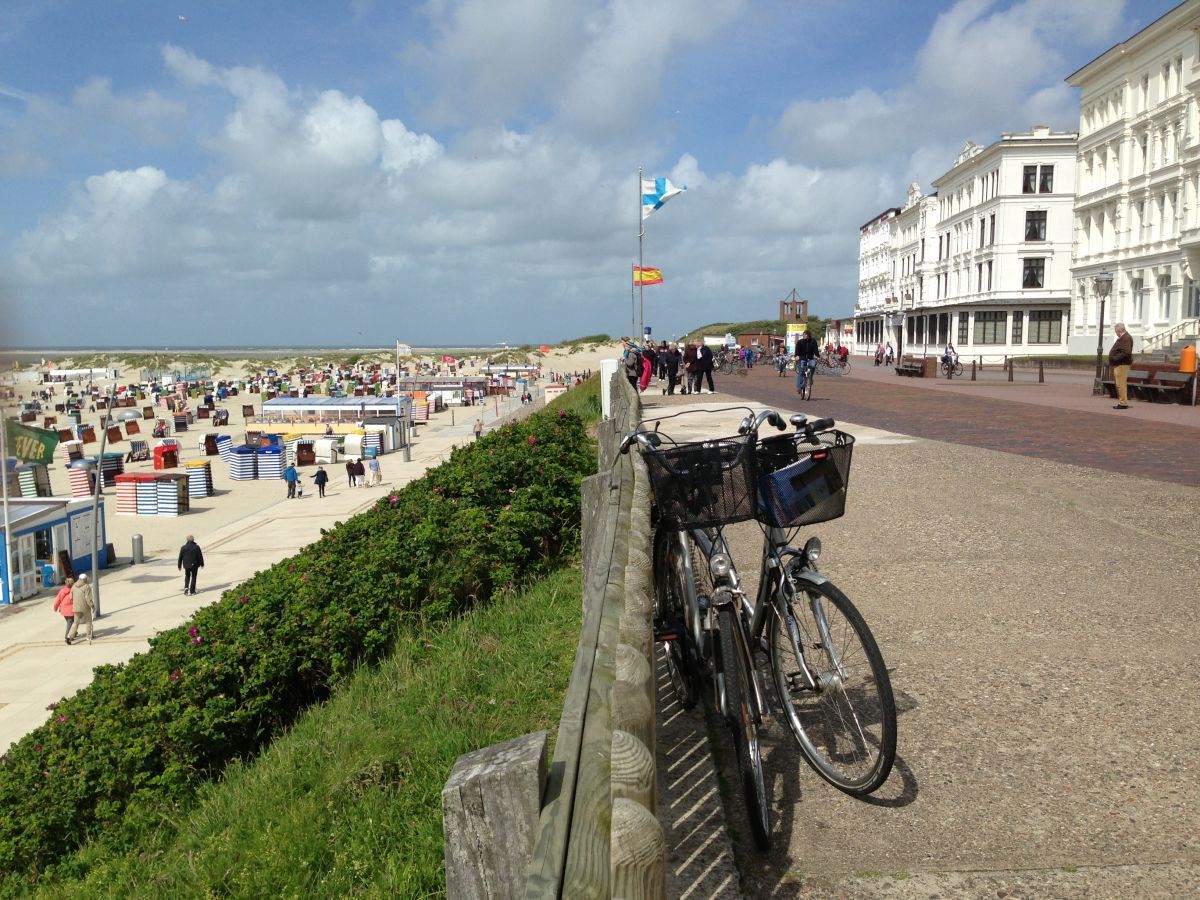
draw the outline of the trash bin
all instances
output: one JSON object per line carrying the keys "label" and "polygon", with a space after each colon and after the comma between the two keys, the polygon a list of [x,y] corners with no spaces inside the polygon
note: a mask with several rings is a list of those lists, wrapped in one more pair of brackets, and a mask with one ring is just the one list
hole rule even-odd
{"label": "trash bin", "polygon": [[49,564],[45,564],[42,568],[41,572],[42,576],[42,586],[46,588],[53,587],[55,584],[55,571],[53,565]]}
{"label": "trash bin", "polygon": [[1194,373],[1197,369],[1197,350],[1195,345],[1186,345],[1181,349],[1179,371],[1182,373]]}

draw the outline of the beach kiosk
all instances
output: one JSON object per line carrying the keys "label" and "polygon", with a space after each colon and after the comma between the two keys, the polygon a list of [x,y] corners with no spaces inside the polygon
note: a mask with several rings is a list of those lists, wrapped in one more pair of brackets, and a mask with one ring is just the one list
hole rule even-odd
{"label": "beach kiosk", "polygon": [[[91,570],[92,534],[92,498],[39,497],[35,498],[9,498],[9,531],[0,523],[0,603],[7,604],[35,595],[42,587],[42,570],[45,565],[53,568],[53,581],[60,583],[65,575]],[[101,567],[107,567],[106,536],[104,528],[104,500],[100,499],[98,522],[100,530],[98,561]],[[5,544],[11,549],[13,572],[7,571]]]}

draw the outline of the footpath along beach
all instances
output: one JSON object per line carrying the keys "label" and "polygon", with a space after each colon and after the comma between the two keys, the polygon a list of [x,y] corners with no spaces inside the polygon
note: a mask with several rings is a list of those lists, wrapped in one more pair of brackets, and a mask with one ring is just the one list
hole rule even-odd
{"label": "footpath along beach", "polygon": [[[325,468],[331,478],[324,498],[320,498],[311,478],[316,466],[301,467],[303,498],[288,500],[283,480],[231,481],[227,466],[217,457],[203,457],[197,446],[199,435],[212,430],[232,434],[237,442],[246,429],[242,404],[259,404],[258,395],[239,394],[217,405],[230,413],[230,425],[215,429],[202,420],[178,436],[180,455],[178,473],[188,461],[207,458],[211,463],[215,494],[191,500],[189,513],[176,517],[116,515],[113,490],[105,491],[107,540],[116,550],[117,564],[100,572],[101,617],[94,624],[94,642],[63,643],[63,618],[51,609],[57,586],[0,610],[0,752],[48,718],[50,705],[91,682],[94,666],[120,663],[147,649],[150,637],[187,621],[196,609],[219,600],[221,593],[321,537],[321,531],[366,509],[388,491],[402,486],[447,458],[453,447],[473,440],[473,423],[481,417],[486,431],[542,406],[544,380],[533,389],[535,404],[522,406],[517,398],[489,398],[485,404],[444,411],[416,429],[409,462],[400,451],[381,456],[382,486],[349,488],[344,467],[339,462]],[[179,549],[188,535],[194,535],[204,554],[205,566],[199,573],[196,596],[183,595],[183,578],[176,566]],[[543,361],[544,373],[597,370],[608,346]],[[70,496],[67,473],[57,460],[49,467],[53,495]],[[143,535],[144,563],[131,565],[133,535]],[[153,471],[153,462],[126,463],[126,472]],[[106,447],[106,452],[129,452],[128,439]],[[83,422],[99,426],[100,413],[85,414]],[[90,454],[98,453],[99,443],[87,447]],[[126,383],[137,374],[121,372]]]}

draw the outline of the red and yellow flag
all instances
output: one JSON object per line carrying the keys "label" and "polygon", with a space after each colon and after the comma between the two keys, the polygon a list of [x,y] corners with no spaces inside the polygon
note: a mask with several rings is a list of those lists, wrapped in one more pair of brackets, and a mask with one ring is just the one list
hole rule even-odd
{"label": "red and yellow flag", "polygon": [[644,285],[659,284],[663,283],[663,278],[660,268],[641,267],[633,265],[633,277],[635,285],[639,284]]}

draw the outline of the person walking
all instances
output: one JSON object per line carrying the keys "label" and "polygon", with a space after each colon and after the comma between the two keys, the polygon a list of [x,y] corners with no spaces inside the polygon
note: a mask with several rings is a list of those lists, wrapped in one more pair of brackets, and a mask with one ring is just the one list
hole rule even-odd
{"label": "person walking", "polygon": [[74,612],[74,619],[68,632],[66,641],[69,645],[74,642],[80,624],[86,625],[87,639],[89,644],[93,642],[93,624],[94,604],[92,587],[88,580],[88,573],[81,573],[73,587],[71,594],[71,601]]}
{"label": "person walking", "polygon": [[483,424],[481,418],[477,418],[473,428],[475,442],[479,440],[483,432]]}
{"label": "person walking", "polygon": [[666,394],[674,396],[676,386],[679,382],[678,374],[682,359],[676,343],[672,342],[667,349],[660,353],[660,361],[664,367],[667,380]]}
{"label": "person walking", "polygon": [[697,340],[697,361],[698,375],[696,381],[696,393],[701,392],[701,380],[706,379],[710,393],[716,393],[712,375],[714,360],[712,350],[701,340]]}
{"label": "person walking", "polygon": [[356,486],[356,467],[353,459],[348,457],[345,464],[348,480],[348,486],[352,487]]}
{"label": "person walking", "polygon": [[361,457],[358,457],[355,462],[355,475],[359,486],[364,488],[367,486],[366,469]]}
{"label": "person walking", "polygon": [[695,370],[697,365],[696,354],[696,346],[694,342],[686,343],[682,356],[683,372],[683,388],[682,392],[684,395],[691,393],[696,376]]}
{"label": "person walking", "polygon": [[1124,323],[1117,323],[1114,327],[1117,337],[1109,352],[1109,362],[1113,372],[1118,403],[1113,408],[1120,410],[1128,409],[1128,395],[1127,380],[1132,361],[1133,342],[1132,337],[1127,331]]}
{"label": "person walking", "polygon": [[204,566],[204,559],[201,549],[196,543],[192,535],[188,535],[185,543],[180,549],[176,568],[184,572],[184,594],[196,594],[196,581],[198,570]]}
{"label": "person walking", "polygon": [[64,585],[57,594],[53,604],[53,609],[61,614],[65,620],[64,640],[66,644],[71,645],[70,633],[75,617],[72,595],[72,587],[75,583],[75,578],[68,577],[65,581]]}
{"label": "person walking", "polygon": [[294,464],[289,463],[283,473],[283,478],[287,485],[287,499],[295,498],[297,482],[299,477],[297,470]]}
{"label": "person walking", "polygon": [[314,480],[314,482],[318,489],[319,497],[325,498],[325,487],[329,479],[328,473],[324,470],[323,466],[318,466],[317,471],[311,476]]}
{"label": "person walking", "polygon": [[370,483],[373,485],[380,485],[382,482],[381,466],[378,457],[371,457],[369,461],[368,467],[370,471]]}

